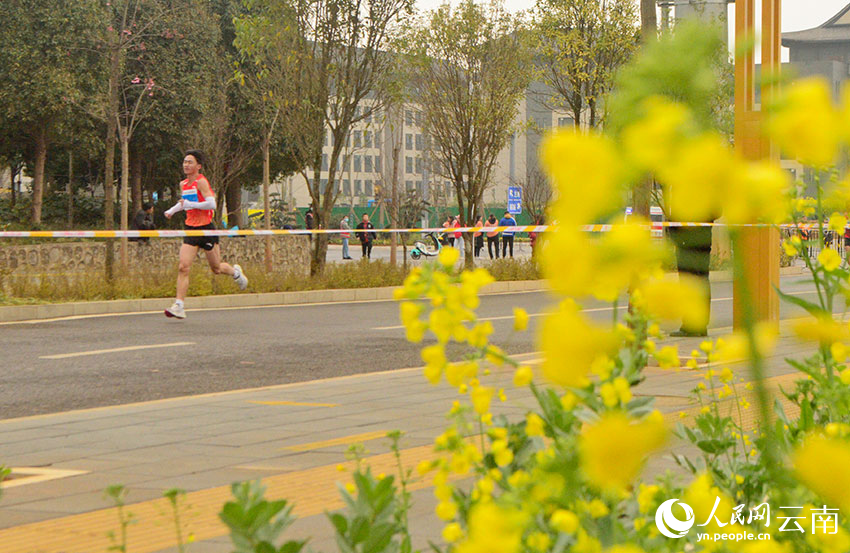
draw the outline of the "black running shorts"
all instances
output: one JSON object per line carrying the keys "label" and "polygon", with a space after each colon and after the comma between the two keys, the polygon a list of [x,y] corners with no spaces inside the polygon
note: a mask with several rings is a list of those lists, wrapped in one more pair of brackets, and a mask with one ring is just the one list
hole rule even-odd
{"label": "black running shorts", "polygon": [[[183,243],[193,246],[201,248],[207,251],[211,251],[219,241],[219,236],[187,236],[183,238]],[[216,230],[216,225],[212,222],[206,225],[197,227],[185,226],[185,230]]]}

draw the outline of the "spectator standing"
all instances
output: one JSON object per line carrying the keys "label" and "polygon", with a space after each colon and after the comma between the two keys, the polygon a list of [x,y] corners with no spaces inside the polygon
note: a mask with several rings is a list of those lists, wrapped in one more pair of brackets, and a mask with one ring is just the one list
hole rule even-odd
{"label": "spectator standing", "polygon": [[[357,236],[361,243],[362,253],[362,258],[366,258],[371,259],[371,252],[375,238],[377,236],[375,232],[358,232]],[[375,228],[369,220],[369,216],[367,214],[363,214],[361,222],[357,225],[356,229],[365,231],[371,229]]]}
{"label": "spectator standing", "polygon": [[[462,232],[458,231],[454,233],[454,247],[458,249],[462,258],[464,254],[464,242]],[[460,218],[459,214],[454,217],[454,220],[452,226],[455,228],[461,228]]]}
{"label": "spectator standing", "polygon": [[[447,233],[449,232],[443,234],[443,244],[447,244],[445,240],[448,240],[448,245],[454,247],[454,237],[453,233]],[[447,215],[447,219],[442,225],[442,227],[447,229],[453,227],[453,219],[451,215]]]}
{"label": "spectator standing", "polygon": [[[474,257],[478,258],[483,247],[484,240],[483,233],[480,229],[474,233],[473,237],[474,241]],[[483,222],[483,218],[480,214],[476,219],[474,226],[477,227],[481,227],[485,224]]]}
{"label": "spectator standing", "polygon": [[[500,255],[499,248],[499,234],[495,231],[487,231],[487,246],[490,259],[494,259],[493,246],[495,244],[495,258],[498,259]],[[494,215],[490,213],[487,220],[484,224],[485,227],[496,227],[498,223]]]}
{"label": "spectator standing", "polygon": [[342,219],[340,226],[343,232],[341,232],[342,246],[342,260],[348,260],[352,259],[349,254],[350,224],[349,225],[348,215],[345,215]]}
{"label": "spectator standing", "polygon": [[[135,214],[131,227],[134,230],[154,230],[155,228],[153,217],[153,203],[145,202],[140,210]],[[150,242],[148,237],[140,237],[138,238],[131,238],[128,240],[146,243]]]}
{"label": "spectator standing", "polygon": [[[502,234],[502,257],[506,259],[508,248],[510,249],[510,257],[513,258],[514,231],[504,231]],[[510,213],[511,212],[506,211],[503,217],[499,222],[499,226],[517,226],[517,222]]]}
{"label": "spectator standing", "polygon": [[[305,215],[305,227],[307,230],[311,230],[315,228],[315,217],[312,211],[312,209],[308,209]],[[309,236],[310,241],[312,241],[312,233],[310,233]]]}

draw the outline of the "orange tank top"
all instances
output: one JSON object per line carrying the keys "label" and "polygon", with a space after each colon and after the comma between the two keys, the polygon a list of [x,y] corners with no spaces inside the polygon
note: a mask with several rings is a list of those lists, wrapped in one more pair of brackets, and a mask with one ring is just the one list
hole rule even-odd
{"label": "orange tank top", "polygon": [[[206,226],[212,222],[213,214],[214,210],[192,209],[186,209],[186,216],[185,225],[194,227]],[[205,177],[202,175],[189,184],[188,179],[181,182],[182,194],[182,199],[197,202],[201,202],[206,200],[202,193],[198,188],[198,184],[201,180],[206,181]]]}

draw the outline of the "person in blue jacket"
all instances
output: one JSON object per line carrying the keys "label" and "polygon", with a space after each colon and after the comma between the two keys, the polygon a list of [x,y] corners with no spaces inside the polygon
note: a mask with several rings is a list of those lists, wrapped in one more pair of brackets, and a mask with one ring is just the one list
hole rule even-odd
{"label": "person in blue jacket", "polygon": [[[510,231],[502,232],[502,256],[503,258],[507,257],[508,246],[510,249],[510,257],[513,258],[513,252],[514,232]],[[499,226],[517,226],[517,223],[513,216],[507,210],[499,222]]]}

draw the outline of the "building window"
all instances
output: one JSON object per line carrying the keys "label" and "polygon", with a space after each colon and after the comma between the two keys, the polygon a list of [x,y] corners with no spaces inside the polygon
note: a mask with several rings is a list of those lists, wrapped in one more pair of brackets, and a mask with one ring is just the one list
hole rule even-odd
{"label": "building window", "polygon": [[362,186],[361,188],[362,181],[358,179],[354,181],[354,194],[360,196],[358,195],[362,195]]}
{"label": "building window", "polygon": [[368,173],[372,173],[373,171],[373,159],[371,155],[368,155],[364,156],[364,172]]}
{"label": "building window", "polygon": [[343,193],[346,195],[350,195],[351,192],[350,181],[347,179],[343,181]]}
{"label": "building window", "polygon": [[417,157],[415,163],[416,169],[416,173],[418,174],[422,174],[422,159],[421,157]]}
{"label": "building window", "polygon": [[368,148],[372,148],[372,132],[367,130],[363,133],[364,142],[364,146]]}
{"label": "building window", "polygon": [[410,156],[406,156],[406,160],[405,165],[406,173],[413,173],[413,158]]}
{"label": "building window", "polygon": [[354,142],[354,147],[356,148],[360,148],[361,146],[361,134],[359,130],[355,130],[354,132],[353,130]]}
{"label": "building window", "polygon": [[558,120],[558,126],[561,127],[574,127],[574,123],[575,123],[574,119],[571,117],[559,117]]}
{"label": "building window", "polygon": [[361,110],[360,106],[356,106],[354,112],[354,117],[355,119],[359,118],[361,114]]}
{"label": "building window", "polygon": [[423,137],[421,134],[417,134],[415,139],[416,143],[416,150],[421,151],[423,148]]}
{"label": "building window", "polygon": [[413,120],[414,122],[413,116],[413,112],[410,110],[405,110],[405,124],[408,125],[413,125]]}
{"label": "building window", "polygon": [[406,134],[405,139],[405,146],[406,150],[412,150],[413,148],[413,135],[411,134]]}
{"label": "building window", "polygon": [[373,181],[371,180],[365,180],[365,195],[370,196],[374,195],[373,194]]}
{"label": "building window", "polygon": [[417,181],[416,184],[416,188],[420,196],[424,195],[423,194],[423,182],[421,181]]}
{"label": "building window", "polygon": [[323,137],[323,146],[328,146],[328,135],[326,132]]}
{"label": "building window", "polygon": [[364,120],[366,123],[370,123],[372,122],[373,112],[371,109],[366,112]]}
{"label": "building window", "polygon": [[359,155],[355,155],[354,158],[354,167],[353,171],[358,173],[362,171],[361,162],[361,156]]}
{"label": "building window", "polygon": [[405,183],[407,192],[408,191],[412,191],[414,187],[413,181],[411,180],[407,180]]}
{"label": "building window", "polygon": [[322,163],[321,170],[324,171],[328,171],[328,154],[322,154]]}
{"label": "building window", "polygon": [[381,166],[381,157],[380,155],[376,155],[374,159],[375,168],[375,172],[380,172],[382,171]]}
{"label": "building window", "polygon": [[329,179],[321,179],[320,182],[320,194],[325,194],[327,188],[328,180]]}
{"label": "building window", "polygon": [[421,126],[422,122],[422,113],[419,111],[418,110],[415,114],[415,122],[417,126]]}

